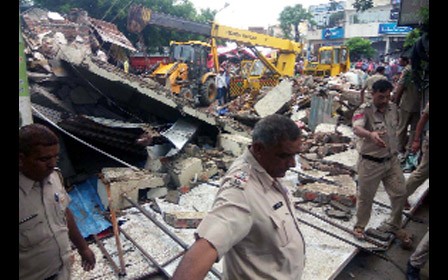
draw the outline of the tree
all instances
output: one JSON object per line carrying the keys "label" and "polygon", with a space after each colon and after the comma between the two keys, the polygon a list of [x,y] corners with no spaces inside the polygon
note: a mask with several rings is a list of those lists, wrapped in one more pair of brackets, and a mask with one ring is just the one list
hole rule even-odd
{"label": "tree", "polygon": [[355,8],[357,12],[362,12],[373,7],[373,0],[355,0],[352,6]]}
{"label": "tree", "polygon": [[294,6],[286,6],[282,11],[279,16],[280,27],[283,33],[285,38],[291,39],[292,27],[294,28],[294,40],[299,43],[300,37],[299,24],[303,21],[308,21],[315,24],[313,20],[312,21],[313,16],[303,8],[302,4],[297,4]]}
{"label": "tree", "polygon": [[346,41],[346,43],[345,43],[349,49],[350,53],[350,60],[353,61],[358,61],[359,59],[366,58],[372,58],[374,55],[376,51],[375,50],[372,46],[372,42],[370,40],[359,37],[353,37]]}
{"label": "tree", "polygon": [[423,34],[428,33],[429,29],[429,8],[425,7],[423,7],[418,11],[418,15],[421,22],[419,26],[414,29],[409,33],[407,35],[404,42],[403,47],[405,49],[412,47]]}
{"label": "tree", "polygon": [[334,13],[330,15],[329,22],[329,27],[334,27],[339,25],[344,19],[345,14],[344,11],[341,11]]}

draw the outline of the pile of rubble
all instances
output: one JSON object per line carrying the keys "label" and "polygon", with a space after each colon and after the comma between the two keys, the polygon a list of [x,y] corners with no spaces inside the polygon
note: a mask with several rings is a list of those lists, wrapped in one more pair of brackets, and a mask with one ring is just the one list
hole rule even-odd
{"label": "pile of rubble", "polygon": [[[349,222],[356,198],[355,167],[357,156],[354,147],[354,136],[351,130],[351,117],[359,102],[359,88],[363,77],[358,72],[349,72],[336,77],[324,78],[301,76],[284,80],[275,87],[264,87],[259,95],[242,94],[221,107],[214,103],[207,108],[197,108],[187,99],[172,94],[157,82],[142,76],[124,72],[121,68],[99,59],[92,49],[92,45],[102,40],[130,48],[123,35],[106,23],[85,17],[75,17],[76,21],[50,16],[47,12],[40,11],[23,15],[26,24],[23,34],[26,42],[32,106],[41,113],[34,115],[44,121],[49,121],[82,138],[89,139],[146,158],[142,169],[134,166],[102,168],[98,184],[98,193],[104,206],[117,212],[123,230],[133,231],[137,240],[166,267],[173,266],[172,260],[182,252],[182,248],[169,253],[170,243],[156,242],[153,233],[137,232],[137,228],[148,229],[148,224],[142,225],[130,200],[141,204],[168,229],[191,244],[193,236],[192,232],[210,207],[217,189],[219,179],[250,143],[251,128],[263,116],[275,113],[289,115],[303,130],[302,154],[297,160],[298,166],[287,174],[291,190],[298,202],[320,207],[324,205],[332,208],[322,213],[329,218]],[[136,254],[136,247],[127,241],[122,243],[128,268],[135,267],[136,271],[128,273],[127,279],[137,279],[160,269],[144,260],[141,254]],[[93,272],[87,273],[80,270],[75,261],[75,274],[81,279],[119,279],[107,261],[98,256],[99,263]],[[108,249],[118,264],[118,255],[112,239],[104,239]],[[98,39],[92,35],[91,29],[104,31]],[[100,256],[100,249],[95,246],[95,253]]]}

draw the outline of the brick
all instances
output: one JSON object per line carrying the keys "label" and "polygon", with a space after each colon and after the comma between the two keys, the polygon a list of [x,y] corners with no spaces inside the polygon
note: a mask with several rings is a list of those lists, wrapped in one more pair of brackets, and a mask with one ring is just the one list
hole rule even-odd
{"label": "brick", "polygon": [[178,187],[178,191],[182,194],[188,193],[190,190],[190,186],[188,185],[185,185]]}

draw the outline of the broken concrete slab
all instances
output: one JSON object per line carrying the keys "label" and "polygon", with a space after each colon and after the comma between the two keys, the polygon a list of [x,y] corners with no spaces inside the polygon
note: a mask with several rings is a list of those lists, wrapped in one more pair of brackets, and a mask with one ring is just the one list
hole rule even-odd
{"label": "broken concrete slab", "polygon": [[247,146],[252,142],[251,138],[245,137],[244,136],[225,133],[222,133],[218,135],[217,145],[222,148],[226,151],[229,151],[232,155],[237,156],[241,155],[244,151]]}
{"label": "broken concrete slab", "polygon": [[[132,206],[129,202],[124,199],[122,196],[123,192],[134,201],[138,201],[138,193],[140,189],[155,188],[165,186],[168,181],[168,176],[165,174],[150,173],[146,171],[136,171],[126,167],[124,168],[103,168],[101,175],[98,181],[97,191],[101,201],[106,209],[109,208],[116,209],[123,209]],[[110,188],[110,196],[109,198],[107,187],[108,185]]]}
{"label": "broken concrete slab", "polygon": [[179,158],[170,163],[171,167],[168,172],[170,175],[175,186],[177,187],[184,186],[188,186],[190,182],[199,176],[200,173],[203,172],[202,160],[198,158]]}
{"label": "broken concrete slab", "polygon": [[273,88],[260,100],[255,104],[254,108],[260,117],[264,117],[275,113],[283,107],[287,103],[291,100],[292,94],[292,81],[288,80],[284,80]]}

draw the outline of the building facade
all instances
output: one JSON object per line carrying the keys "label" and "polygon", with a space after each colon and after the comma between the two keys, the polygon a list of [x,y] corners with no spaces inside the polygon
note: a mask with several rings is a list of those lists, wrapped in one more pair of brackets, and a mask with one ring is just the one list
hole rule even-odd
{"label": "building facade", "polygon": [[331,14],[341,11],[338,9],[330,9],[330,4],[323,4],[309,7],[309,11],[314,17],[316,22],[324,22],[322,18],[326,18],[327,27],[321,28],[309,28],[304,35],[304,44],[306,49],[307,55],[311,54],[315,55],[319,47],[331,45],[343,45],[349,38],[360,37],[370,40],[374,49],[376,50],[376,55],[372,58],[376,61],[387,61],[391,58],[398,57],[401,52],[406,36],[413,28],[405,26],[397,26],[400,4],[400,0],[374,0],[374,7],[362,12],[357,12],[353,6],[354,0],[348,0],[343,3],[338,3],[337,7],[344,7],[344,19],[335,25],[328,27],[328,20]]}

